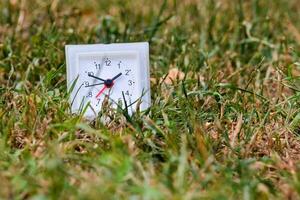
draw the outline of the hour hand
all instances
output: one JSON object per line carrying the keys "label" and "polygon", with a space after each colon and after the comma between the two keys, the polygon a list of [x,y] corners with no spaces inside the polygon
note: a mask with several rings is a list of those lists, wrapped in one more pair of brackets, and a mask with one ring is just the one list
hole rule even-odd
{"label": "hour hand", "polygon": [[105,80],[90,74],[88,74],[88,76],[102,81],[106,81]]}

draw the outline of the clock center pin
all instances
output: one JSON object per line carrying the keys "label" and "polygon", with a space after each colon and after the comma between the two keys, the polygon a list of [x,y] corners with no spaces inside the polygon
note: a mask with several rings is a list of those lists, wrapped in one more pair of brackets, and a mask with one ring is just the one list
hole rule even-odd
{"label": "clock center pin", "polygon": [[104,85],[108,88],[110,88],[114,85],[114,81],[112,79],[108,79],[104,81]]}

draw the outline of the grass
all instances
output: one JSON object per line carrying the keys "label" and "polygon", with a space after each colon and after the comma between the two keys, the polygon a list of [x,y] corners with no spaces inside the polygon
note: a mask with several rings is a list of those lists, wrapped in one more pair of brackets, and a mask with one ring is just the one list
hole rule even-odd
{"label": "grass", "polygon": [[[300,26],[299,17],[300,7],[297,0],[233,0],[208,0],[122,1],[118,0],[102,1],[84,1],[0,0],[0,192],[0,199],[246,199],[300,199],[300,116]],[[89,123],[79,115],[71,115],[66,87],[66,71],[64,49],[64,44],[150,41],[152,106],[148,112],[138,113],[128,118],[118,111],[108,124],[102,124],[99,119]],[[103,110],[104,116],[109,111]]]}

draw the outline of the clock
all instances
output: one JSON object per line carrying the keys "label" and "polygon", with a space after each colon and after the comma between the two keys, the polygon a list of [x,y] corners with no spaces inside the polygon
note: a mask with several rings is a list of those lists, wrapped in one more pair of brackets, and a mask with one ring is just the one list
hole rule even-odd
{"label": "clock", "polygon": [[72,113],[81,113],[88,118],[95,118],[102,109],[106,106],[113,108],[118,108],[126,109],[130,115],[138,109],[143,110],[147,109],[150,105],[150,86],[149,63],[149,44],[145,42],[137,43],[96,44],[86,45],[66,45],[65,49],[66,53],[67,81],[67,86],[70,93],[70,101]]}

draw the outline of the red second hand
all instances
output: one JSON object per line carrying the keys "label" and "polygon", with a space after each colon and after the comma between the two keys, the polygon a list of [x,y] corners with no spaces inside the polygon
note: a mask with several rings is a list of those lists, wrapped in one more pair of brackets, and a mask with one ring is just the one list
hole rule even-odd
{"label": "red second hand", "polygon": [[99,92],[96,96],[97,99],[104,91],[107,87],[105,84],[104,86]]}

